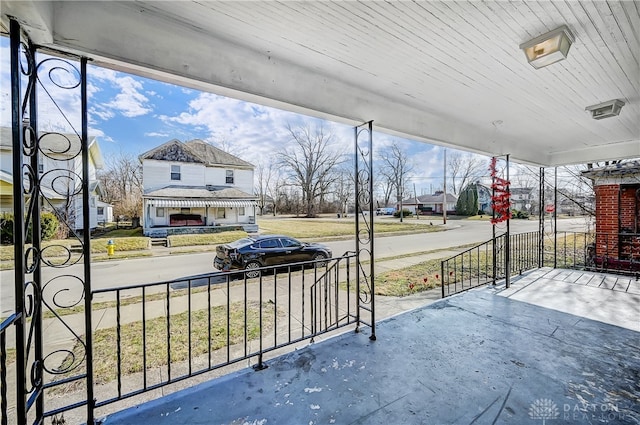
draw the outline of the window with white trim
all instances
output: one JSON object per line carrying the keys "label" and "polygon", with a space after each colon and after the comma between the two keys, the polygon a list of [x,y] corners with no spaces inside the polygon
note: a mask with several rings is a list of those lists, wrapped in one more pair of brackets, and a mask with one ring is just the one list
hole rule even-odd
{"label": "window with white trim", "polygon": [[243,216],[245,215],[245,207],[238,207],[238,215]]}
{"label": "window with white trim", "polygon": [[226,218],[225,211],[227,210],[223,207],[218,207],[216,211],[216,218],[218,219],[222,219]]}
{"label": "window with white trim", "polygon": [[234,184],[234,170],[226,170],[226,184]]}
{"label": "window with white trim", "polygon": [[157,208],[156,209],[156,217],[164,217],[165,215],[165,211],[164,207],[159,207]]}

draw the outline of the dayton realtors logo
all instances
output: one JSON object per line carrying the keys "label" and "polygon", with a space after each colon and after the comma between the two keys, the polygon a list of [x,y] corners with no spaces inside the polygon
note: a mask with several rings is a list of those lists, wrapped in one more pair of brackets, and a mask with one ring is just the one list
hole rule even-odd
{"label": "dayton realtors logo", "polygon": [[562,410],[550,399],[537,399],[530,405],[528,413],[531,420],[542,420],[542,424],[545,425],[547,420],[552,420],[561,419],[565,422],[567,421],[581,423],[588,421],[597,421],[603,423],[607,423],[613,421],[622,420],[629,417],[624,412],[620,412],[618,405],[609,403],[598,404],[588,403],[566,404],[562,405]]}
{"label": "dayton realtors logo", "polygon": [[548,399],[538,399],[531,404],[529,408],[529,418],[536,420],[542,420],[542,424],[545,425],[547,420],[555,420],[560,416],[560,412],[556,404],[552,400]]}

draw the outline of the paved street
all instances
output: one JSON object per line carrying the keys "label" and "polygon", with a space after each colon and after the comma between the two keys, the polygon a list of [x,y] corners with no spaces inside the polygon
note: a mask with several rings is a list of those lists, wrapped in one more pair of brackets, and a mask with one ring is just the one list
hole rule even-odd
{"label": "paved street", "polygon": [[[166,255],[172,251],[160,248],[157,256],[97,262],[92,265],[91,285],[94,290],[165,281],[214,272],[212,265],[214,248],[209,252],[180,255]],[[448,230],[440,232],[390,236],[376,236],[375,255],[378,259],[443,249],[473,243],[478,243],[491,239],[492,229],[488,221],[459,220],[449,220],[446,226]],[[66,268],[58,269],[47,267],[43,269],[44,282],[57,278],[44,295],[45,299],[57,292],[57,288],[69,287],[71,290],[58,294],[58,302],[72,303],[77,300],[77,292],[73,288],[80,290],[79,281],[72,276],[82,276],[83,270],[82,263]],[[0,316],[6,316],[14,310],[14,270],[5,270],[0,272]],[[511,220],[511,233],[520,233],[538,230],[537,220]],[[581,231],[585,228],[585,218],[558,220],[558,230]],[[354,240],[324,242],[333,249],[334,257],[355,249]],[[442,224],[434,219],[430,222],[437,226]]]}

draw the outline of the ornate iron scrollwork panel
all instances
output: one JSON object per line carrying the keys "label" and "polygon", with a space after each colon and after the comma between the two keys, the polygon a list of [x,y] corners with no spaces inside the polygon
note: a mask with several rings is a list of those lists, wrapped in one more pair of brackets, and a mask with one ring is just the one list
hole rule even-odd
{"label": "ornate iron scrollwork panel", "polygon": [[[47,417],[56,417],[63,412],[84,404],[88,405],[87,422],[93,422],[91,391],[91,377],[86,373],[90,347],[90,313],[86,296],[90,291],[88,265],[90,252],[87,219],[81,220],[90,210],[88,192],[88,160],[86,90],[86,59],[80,68],[74,60],[40,53],[28,42],[23,41],[18,22],[12,21],[11,46],[12,61],[13,155],[15,229],[21,230],[15,244],[16,309],[25,317],[17,329],[16,346],[18,362],[24,362],[24,373],[17,375],[18,423],[41,422]],[[49,392],[71,381],[81,381],[87,388],[87,399],[54,409],[48,403]],[[41,225],[45,213],[55,216],[59,224],[55,234],[44,234]],[[68,311],[85,316],[83,321],[69,320]],[[46,116],[46,132],[40,124],[39,116]],[[71,267],[83,261],[85,268]],[[67,275],[56,271],[68,267]],[[53,328],[56,332],[44,332]]]}
{"label": "ornate iron scrollwork panel", "polygon": [[372,121],[355,128],[355,139],[356,213],[356,248],[358,272],[357,277],[358,299],[357,297],[358,306],[357,310],[358,322],[368,324],[372,330],[370,338],[375,341],[375,323],[374,242],[374,218],[373,197],[372,140]]}

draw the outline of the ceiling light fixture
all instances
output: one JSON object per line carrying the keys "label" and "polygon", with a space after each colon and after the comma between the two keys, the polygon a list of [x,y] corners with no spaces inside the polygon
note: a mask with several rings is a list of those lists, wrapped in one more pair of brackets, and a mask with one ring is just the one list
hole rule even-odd
{"label": "ceiling light fixture", "polygon": [[618,99],[616,99],[605,102],[585,108],[585,110],[591,112],[592,118],[597,120],[601,119],[615,116],[619,115],[621,109],[625,104],[624,102]]}
{"label": "ceiling light fixture", "polygon": [[519,46],[524,52],[528,61],[534,68],[538,69],[562,60],[566,59],[570,47],[575,39],[567,26],[564,25],[556,29],[541,35],[531,40],[524,43]]}

